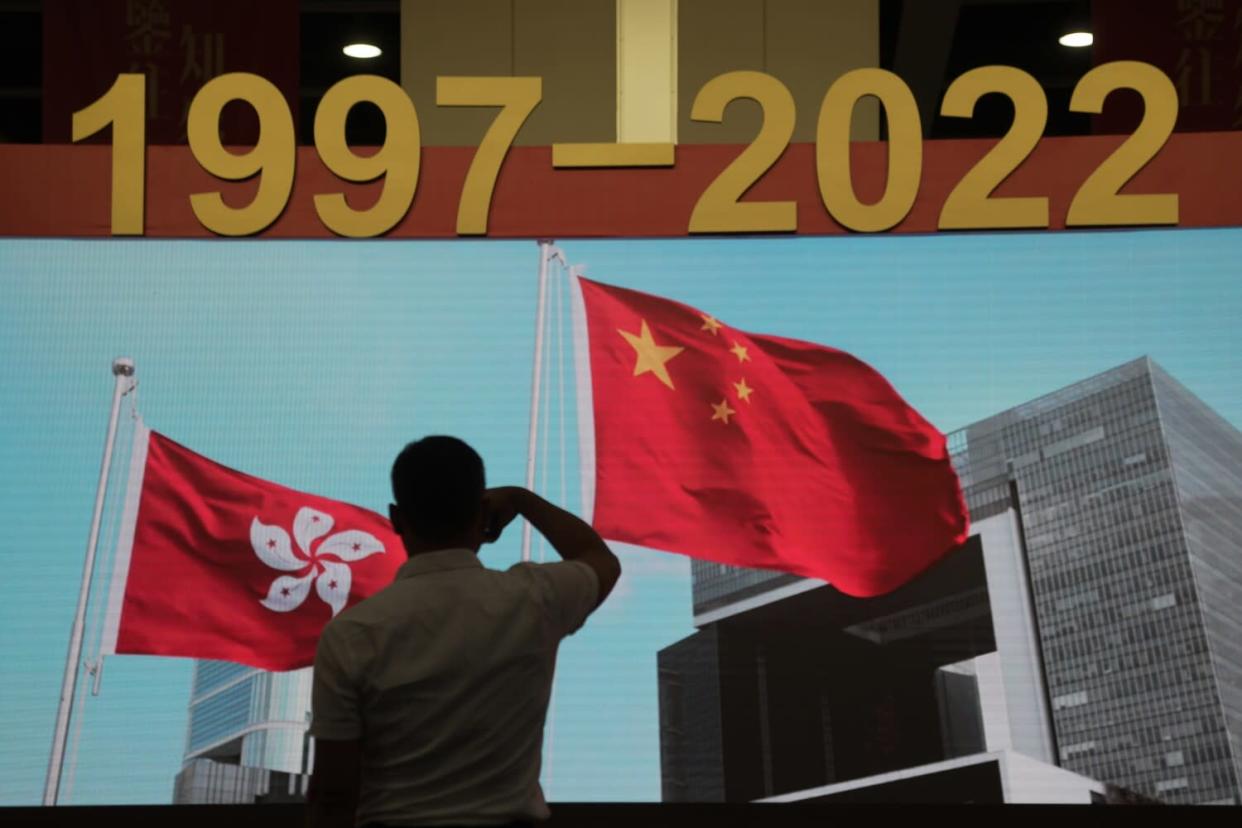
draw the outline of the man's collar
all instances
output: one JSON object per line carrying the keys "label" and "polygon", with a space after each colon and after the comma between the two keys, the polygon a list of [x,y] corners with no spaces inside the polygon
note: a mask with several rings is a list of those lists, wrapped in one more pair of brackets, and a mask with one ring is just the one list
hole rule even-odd
{"label": "man's collar", "polygon": [[483,567],[475,552],[467,548],[448,548],[440,550],[420,553],[409,558],[397,571],[396,579],[399,579],[438,572]]}

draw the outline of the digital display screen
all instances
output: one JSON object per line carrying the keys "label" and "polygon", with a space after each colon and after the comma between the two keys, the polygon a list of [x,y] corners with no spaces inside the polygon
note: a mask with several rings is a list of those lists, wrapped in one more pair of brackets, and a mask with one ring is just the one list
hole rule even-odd
{"label": "digital display screen", "polygon": [[[874,237],[560,241],[547,285],[534,489],[576,513],[584,510],[570,264],[590,279],[685,303],[737,329],[813,342],[848,352],[880,372],[909,404],[950,438],[975,523],[994,515],[981,505],[988,461],[1018,486],[1029,604],[1004,607],[993,590],[989,614],[1028,612],[1036,639],[1029,668],[1043,678],[1048,757],[1029,773],[1034,785],[1065,783],[1059,772],[1174,801],[1225,801],[1239,794],[1239,724],[1224,711],[1239,709],[1242,660],[1224,645],[1239,616],[1242,453],[1242,282],[1237,278],[1242,229],[1204,229]],[[133,358],[138,384],[121,409],[85,626],[82,661],[94,665],[104,630],[136,410],[147,426],[221,464],[281,485],[387,513],[390,464],[405,442],[433,433],[460,436],[484,457],[489,485],[524,484],[530,443],[540,250],[533,241],[97,241],[0,239],[0,524],[4,530],[0,713],[0,805],[40,803],[96,492],[117,356]],[[785,580],[767,590],[758,576],[731,599],[724,569],[677,554],[617,545],[625,572],[612,597],[561,648],[546,729],[542,782],[549,802],[705,800],[728,784],[761,800],[1000,749],[979,661],[1003,641],[923,659],[922,701],[902,691],[860,717],[876,726],[850,731],[850,696],[842,672],[806,694],[770,661],[745,660],[748,688],[761,676],[765,700],[729,705],[731,667],[697,674],[686,641],[737,634],[778,654],[794,640],[832,670],[837,635],[778,625],[777,599],[809,598]],[[62,803],[169,803],[199,785],[184,772],[196,758],[234,765],[259,756],[269,770],[297,774],[303,767],[308,684],[293,678],[260,681],[251,670],[172,657],[108,655],[100,675],[83,668],[67,735]],[[897,632],[910,607],[838,625],[863,646],[918,649]],[[520,560],[519,525],[480,553],[486,567],[505,568]],[[816,741],[782,741],[782,709],[808,711]],[[1086,380],[1125,390],[1132,412],[1114,417]],[[760,740],[752,773],[729,757],[755,732]],[[860,684],[870,690],[907,675],[897,666]],[[964,628],[999,640],[1005,630],[975,619]],[[1148,522],[1173,497],[1176,526]],[[694,711],[714,711],[716,726],[682,721]],[[1141,495],[1117,494],[1140,478],[1154,486]],[[556,559],[536,535],[532,559]]]}

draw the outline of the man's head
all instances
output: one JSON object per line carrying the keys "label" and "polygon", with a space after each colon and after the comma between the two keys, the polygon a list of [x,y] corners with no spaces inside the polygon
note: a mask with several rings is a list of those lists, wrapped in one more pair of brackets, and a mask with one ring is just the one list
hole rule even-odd
{"label": "man's head", "polygon": [[482,458],[468,444],[456,438],[447,436],[429,436],[406,445],[394,462],[392,470],[392,485],[395,502],[389,510],[395,528],[402,536],[408,554],[450,547],[466,547],[477,551],[483,539],[482,500],[485,488],[485,474]]}

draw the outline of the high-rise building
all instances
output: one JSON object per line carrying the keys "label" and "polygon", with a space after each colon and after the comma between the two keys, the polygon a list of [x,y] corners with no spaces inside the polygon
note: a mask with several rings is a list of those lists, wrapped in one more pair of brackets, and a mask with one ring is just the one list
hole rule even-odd
{"label": "high-rise building", "polygon": [[[663,775],[666,799],[758,799],[945,759],[979,748],[989,716],[982,657],[997,650],[1011,725],[1027,731],[1016,751],[1143,796],[1176,803],[1242,803],[1242,434],[1146,357],[993,416],[948,436],[978,535],[914,584],[880,600],[853,601],[820,582],[696,561],[692,567],[696,633],[660,653]],[[772,682],[774,650],[788,650],[783,670],[801,689],[785,690]],[[1015,669],[1032,676],[1042,698],[1015,700]],[[970,572],[972,544],[982,545],[983,572]],[[1047,721],[1046,750],[1031,717]],[[904,608],[859,622],[894,601]],[[1000,553],[1010,533],[1017,556]],[[801,775],[782,777],[781,766],[801,768]],[[782,615],[799,622],[796,631],[779,623]],[[1014,635],[1029,640],[1025,649],[1009,641]],[[894,629],[907,646],[893,648]]]}
{"label": "high-rise building", "polygon": [[1062,766],[1170,802],[1242,802],[1242,434],[1149,359],[1140,359],[971,425],[950,438],[972,514],[984,512],[1013,480],[1020,503],[1037,620]]}
{"label": "high-rise building", "polygon": [[227,662],[199,660],[195,663],[185,755],[182,768],[174,784],[174,804],[254,803],[259,797],[297,796],[305,791],[305,775],[313,762],[313,742],[307,737],[310,709],[310,668],[277,674]]}

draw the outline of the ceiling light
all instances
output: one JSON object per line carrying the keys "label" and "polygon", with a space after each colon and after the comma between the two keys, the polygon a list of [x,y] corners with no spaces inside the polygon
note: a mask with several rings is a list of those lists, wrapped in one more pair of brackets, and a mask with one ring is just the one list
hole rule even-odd
{"label": "ceiling light", "polygon": [[1090,32],[1080,31],[1065,34],[1060,37],[1058,42],[1064,46],[1078,48],[1092,45],[1093,41],[1093,36]]}
{"label": "ceiling light", "polygon": [[350,57],[361,59],[369,59],[377,57],[382,54],[382,50],[378,47],[372,44],[366,43],[355,43],[344,46],[343,50],[344,54]]}

